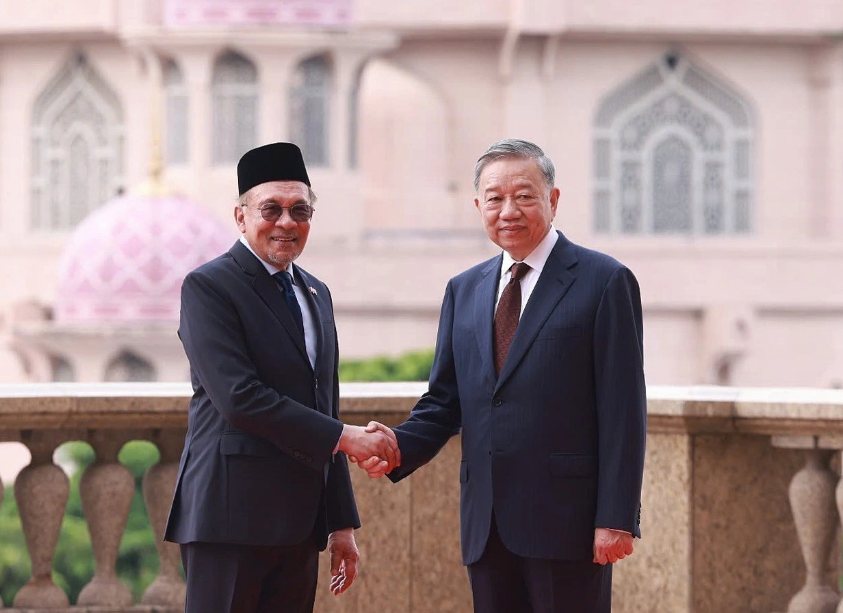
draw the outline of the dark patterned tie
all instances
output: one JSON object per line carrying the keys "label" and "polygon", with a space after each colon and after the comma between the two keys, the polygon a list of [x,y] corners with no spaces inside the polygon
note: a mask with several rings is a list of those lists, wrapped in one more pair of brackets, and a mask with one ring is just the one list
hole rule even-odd
{"label": "dark patterned tie", "polygon": [[285,300],[293,318],[303,338],[304,338],[304,332],[302,312],[292,285],[292,278],[289,272],[285,271],[281,271],[272,275],[282,288]]}
{"label": "dark patterned tie", "polygon": [[500,374],[520,318],[522,297],[520,282],[531,268],[524,262],[514,264],[511,268],[511,277],[501,295],[494,318],[494,347],[496,372]]}

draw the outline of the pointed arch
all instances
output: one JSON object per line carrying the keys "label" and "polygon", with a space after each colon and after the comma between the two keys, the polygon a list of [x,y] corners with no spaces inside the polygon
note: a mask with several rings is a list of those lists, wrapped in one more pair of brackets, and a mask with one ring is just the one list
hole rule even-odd
{"label": "pointed arch", "polygon": [[605,233],[718,234],[751,232],[752,226],[753,180],[751,174],[755,134],[752,108],[733,88],[680,54],[671,52],[610,92],[599,105],[594,120],[594,207],[595,231]]}
{"label": "pointed arch", "polygon": [[164,59],[163,75],[165,98],[166,144],[166,160],[169,165],[187,164],[189,155],[188,140],[189,96],[183,73],[179,65],[173,59]]}
{"label": "pointed arch", "polygon": [[259,98],[258,72],[254,63],[243,55],[234,51],[227,51],[218,57],[213,67],[212,80],[213,149],[212,158],[214,163],[221,164],[236,162],[242,154],[255,146],[257,141]]}
{"label": "pointed arch", "polygon": [[348,106],[348,153],[347,151],[348,166],[350,170],[357,170],[359,163],[359,135],[360,113],[360,86],[363,72],[366,67],[366,63],[364,61],[354,72],[347,102]]}
{"label": "pointed arch", "polygon": [[297,65],[293,75],[290,91],[290,106],[289,128],[291,140],[300,146],[306,163],[313,166],[328,166],[330,162],[329,149],[330,115],[333,81],[333,71],[330,59],[325,53],[306,58]]}
{"label": "pointed arch", "polygon": [[[362,76],[360,88],[360,165],[366,214],[365,226],[371,234],[395,232],[420,236],[433,230],[441,237],[443,229],[454,230],[457,211],[448,178],[448,165],[450,110],[447,99],[432,85],[412,72],[390,60],[379,58],[368,62]],[[407,189],[407,177],[422,177],[411,190]]]}
{"label": "pointed arch", "polygon": [[32,130],[32,181],[31,186],[32,226],[37,229],[66,229],[74,227],[92,210],[112,197],[123,187],[123,161],[124,131],[122,106],[116,93],[82,53],[78,53],[61,67],[39,95],[34,106]]}
{"label": "pointed arch", "polygon": [[147,360],[130,350],[123,350],[108,363],[104,375],[104,381],[109,382],[148,382],[157,380],[157,375],[154,366]]}

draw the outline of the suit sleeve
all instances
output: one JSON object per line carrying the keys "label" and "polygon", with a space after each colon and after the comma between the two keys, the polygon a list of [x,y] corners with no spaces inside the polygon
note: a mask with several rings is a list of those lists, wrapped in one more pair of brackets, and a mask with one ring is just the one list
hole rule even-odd
{"label": "suit sleeve", "polygon": [[395,483],[433,459],[450,438],[461,431],[461,413],[452,342],[454,315],[454,301],[452,283],[448,283],[442,305],[433,364],[429,381],[429,388],[414,407],[409,418],[394,429],[401,454],[401,466],[389,473],[388,477]]}
{"label": "suit sleeve", "polygon": [[[329,533],[346,528],[360,528],[361,524],[353,492],[346,455],[342,452],[337,452],[334,457],[334,461],[329,465],[329,469],[326,487],[327,499],[327,524]],[[334,326],[335,346],[335,362],[333,366],[334,381],[332,397],[332,413],[335,418],[339,420],[339,408],[340,402],[338,369],[339,361],[339,351],[337,331]]]}
{"label": "suit sleeve", "polygon": [[179,334],[192,369],[217,411],[236,428],[270,441],[281,450],[321,473],[329,460],[343,425],[334,419],[281,394],[261,381],[247,350],[242,323],[236,310],[224,293],[207,274],[193,272],[186,277],[182,286],[181,307]]}
{"label": "suit sleeve", "polygon": [[639,521],[646,435],[646,392],[643,367],[643,342],[642,309],[638,284],[632,272],[621,267],[612,274],[605,288],[597,310],[594,333],[594,365],[598,419],[599,463],[596,527],[624,530],[640,537]]}

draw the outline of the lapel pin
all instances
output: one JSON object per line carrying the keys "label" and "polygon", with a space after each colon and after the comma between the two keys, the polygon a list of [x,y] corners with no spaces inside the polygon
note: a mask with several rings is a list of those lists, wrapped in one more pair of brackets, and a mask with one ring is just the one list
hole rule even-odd
{"label": "lapel pin", "polygon": [[315,296],[317,296],[317,291],[311,286],[309,286],[309,291]]}

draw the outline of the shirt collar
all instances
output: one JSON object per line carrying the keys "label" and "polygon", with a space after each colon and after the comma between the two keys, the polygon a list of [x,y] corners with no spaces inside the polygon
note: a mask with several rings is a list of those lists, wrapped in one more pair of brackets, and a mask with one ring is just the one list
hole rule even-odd
{"label": "shirt collar", "polygon": [[[257,255],[245,237],[245,235],[241,235],[239,239],[242,244],[253,254],[264,267],[271,276],[278,272],[281,272],[281,269],[265,261]],[[292,261],[287,268],[292,278],[292,283],[296,285],[296,275],[295,277]]]}
{"label": "shirt collar", "polygon": [[[540,274],[555,245],[558,238],[558,234],[552,225],[544,238],[528,256],[522,261],[530,266],[530,268]],[[501,277],[507,272],[516,261],[511,256],[508,252],[504,251],[502,260]]]}

